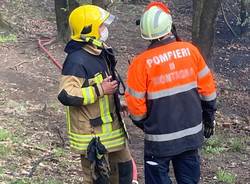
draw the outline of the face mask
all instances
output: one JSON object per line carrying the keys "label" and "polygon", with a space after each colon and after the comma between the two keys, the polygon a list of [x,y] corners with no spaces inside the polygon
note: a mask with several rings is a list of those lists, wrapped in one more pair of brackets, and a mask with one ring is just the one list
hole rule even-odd
{"label": "face mask", "polygon": [[104,42],[108,39],[108,30],[106,26],[100,34],[100,40]]}

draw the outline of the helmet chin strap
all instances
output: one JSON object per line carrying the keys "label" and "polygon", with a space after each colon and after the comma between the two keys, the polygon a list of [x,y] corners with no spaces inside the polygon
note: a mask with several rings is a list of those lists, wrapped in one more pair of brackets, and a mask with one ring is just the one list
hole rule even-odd
{"label": "helmet chin strap", "polygon": [[97,46],[97,48],[102,48],[100,49],[104,48],[104,44],[103,46],[104,42],[98,40],[94,38],[88,37],[83,36],[85,35],[81,35],[81,39],[86,42],[93,44],[95,46]]}

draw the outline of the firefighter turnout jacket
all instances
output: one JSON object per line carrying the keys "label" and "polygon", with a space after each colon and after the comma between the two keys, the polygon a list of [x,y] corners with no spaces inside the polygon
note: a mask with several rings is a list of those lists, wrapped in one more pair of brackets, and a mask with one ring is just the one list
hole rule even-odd
{"label": "firefighter turnout jacket", "polygon": [[216,109],[215,105],[216,97],[216,90],[213,78],[209,69],[197,48],[189,42],[176,42],[174,35],[163,40],[152,43],[146,51],[134,58],[134,59],[128,70],[127,85],[128,87],[125,94],[132,121],[139,127],[142,128],[145,134],[145,154],[148,156],[172,156],[190,150],[196,149],[200,147],[203,141],[203,121],[210,122],[214,122],[214,113]]}
{"label": "firefighter turnout jacket", "polygon": [[101,85],[103,79],[110,75],[111,63],[107,58],[108,54],[105,49],[98,49],[93,46],[86,43],[77,42],[72,40],[66,46],[65,51],[68,54],[63,65],[62,76],[60,83],[60,88],[58,98],[61,103],[66,106],[67,122],[67,126],[70,143],[70,145],[73,149],[82,154],[86,154],[87,147],[92,138],[96,136],[100,137],[101,142],[109,152],[117,151],[125,148],[126,137],[124,129],[121,123],[118,119],[117,108],[115,101],[114,95],[104,95]]}

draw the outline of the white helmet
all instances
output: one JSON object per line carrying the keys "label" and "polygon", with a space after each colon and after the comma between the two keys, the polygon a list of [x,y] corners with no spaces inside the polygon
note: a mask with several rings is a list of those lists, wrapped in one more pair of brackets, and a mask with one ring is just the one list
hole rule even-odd
{"label": "white helmet", "polygon": [[146,40],[152,40],[160,38],[166,35],[171,32],[172,26],[172,19],[171,15],[160,8],[156,6],[153,6],[144,12],[141,18],[140,23],[141,37]]}

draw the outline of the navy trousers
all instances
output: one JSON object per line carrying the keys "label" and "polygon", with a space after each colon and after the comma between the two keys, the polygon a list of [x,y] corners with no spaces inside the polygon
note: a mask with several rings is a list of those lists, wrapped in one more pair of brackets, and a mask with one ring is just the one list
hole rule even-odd
{"label": "navy trousers", "polygon": [[200,177],[200,158],[198,152],[198,150],[191,150],[193,151],[189,151],[182,153],[178,155],[167,157],[160,157],[146,156],[144,157],[145,175],[145,184],[172,184],[172,182],[168,174],[169,172],[169,165],[171,160],[173,167],[176,180],[178,184],[198,184]]}

